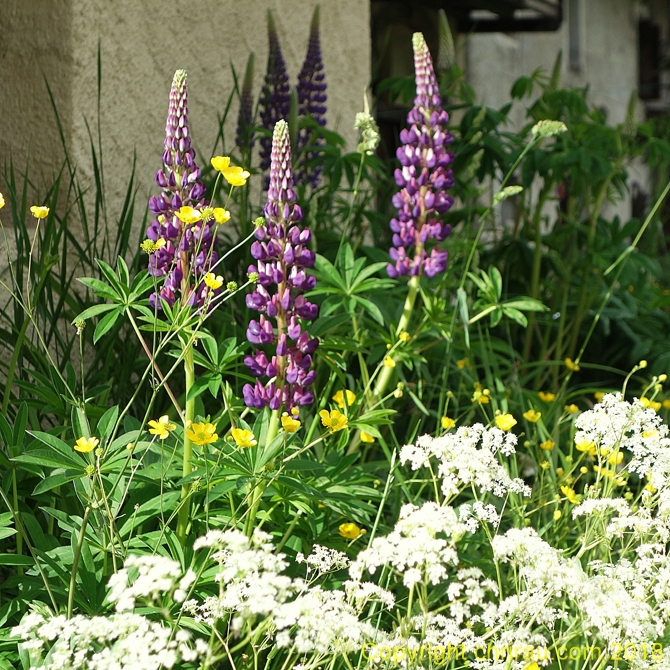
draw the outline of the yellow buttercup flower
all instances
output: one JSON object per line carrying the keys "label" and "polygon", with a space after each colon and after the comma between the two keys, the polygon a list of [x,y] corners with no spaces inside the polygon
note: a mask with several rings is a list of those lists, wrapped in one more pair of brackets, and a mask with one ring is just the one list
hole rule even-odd
{"label": "yellow buttercup flower", "polygon": [[662,405],[662,403],[657,401],[650,401],[649,406],[656,412],[657,412],[661,409]]}
{"label": "yellow buttercup flower", "polygon": [[668,409],[670,409],[670,400],[668,399],[662,401],[662,407],[667,410]]}
{"label": "yellow buttercup flower", "polygon": [[567,357],[563,360],[567,368],[571,371],[576,372],[580,370],[580,366],[579,365],[574,363],[571,358]]}
{"label": "yellow buttercup flower", "polygon": [[498,415],[495,419],[496,426],[500,429],[504,431],[509,431],[517,422],[512,415],[507,413],[507,414]]}
{"label": "yellow buttercup flower", "polygon": [[658,431],[654,429],[655,430],[646,430],[642,432],[642,437],[645,438],[651,438],[657,435]]}
{"label": "yellow buttercup flower", "polygon": [[565,405],[565,410],[570,414],[574,414],[578,412],[579,410],[578,406],[575,404]]}
{"label": "yellow buttercup flower", "polygon": [[350,540],[354,540],[368,531],[362,529],[352,522],[347,522],[349,523],[344,523],[339,526],[339,534],[343,537]]}
{"label": "yellow buttercup flower", "polygon": [[171,431],[172,431],[176,428],[175,424],[170,422],[168,415],[163,415],[157,420],[150,420],[148,423],[149,427],[149,433],[156,435],[162,440],[166,439]]}
{"label": "yellow buttercup flower", "polygon": [[140,248],[146,253],[151,254],[166,246],[166,240],[162,238],[157,239],[159,240],[154,241],[150,239],[146,239],[140,244]]}
{"label": "yellow buttercup flower", "polygon": [[222,276],[214,274],[210,272],[205,275],[203,279],[204,282],[210,289],[215,290],[221,287],[224,281]]}
{"label": "yellow buttercup flower", "polygon": [[50,211],[49,207],[45,206],[30,206],[30,210],[33,216],[37,219],[43,219],[47,217]]}
{"label": "yellow buttercup flower", "polygon": [[244,429],[236,428],[231,431],[233,439],[239,447],[246,448],[252,447],[258,445],[254,435],[252,431]]}
{"label": "yellow buttercup flower", "polygon": [[539,463],[540,467],[544,470],[548,469],[550,466],[550,465],[549,461],[545,460]]}
{"label": "yellow buttercup flower", "polygon": [[584,440],[575,443],[576,449],[581,452],[590,452],[595,446],[595,444],[586,440]]}
{"label": "yellow buttercup flower", "polygon": [[287,433],[295,433],[299,429],[301,425],[300,421],[288,415],[288,413],[284,412],[281,419],[282,426]]}
{"label": "yellow buttercup flower", "polygon": [[571,487],[567,486],[561,486],[560,489],[561,491],[572,504],[578,504],[579,498],[575,491]]}
{"label": "yellow buttercup flower", "polygon": [[445,416],[441,418],[441,425],[444,430],[449,430],[455,426],[455,420],[449,417]]}
{"label": "yellow buttercup flower", "polygon": [[643,488],[647,491],[651,493],[653,493],[657,492],[657,488],[650,482],[646,484],[647,485]]}
{"label": "yellow buttercup flower", "polygon": [[531,409],[530,409],[523,413],[524,418],[531,423],[535,423],[539,420],[541,416],[541,412]]}
{"label": "yellow buttercup flower", "polygon": [[398,336],[398,338],[401,342],[406,343],[410,341],[411,337],[411,335],[406,331],[401,331]]}
{"label": "yellow buttercup flower", "polygon": [[362,442],[367,443],[374,443],[375,439],[374,436],[369,433],[365,431],[361,431],[360,438]]}
{"label": "yellow buttercup flower", "polygon": [[586,474],[588,473],[588,469],[586,466],[582,466],[581,468],[580,466],[580,473],[582,474]]}
{"label": "yellow buttercup flower", "polygon": [[0,195],[0,209],[2,209],[5,205],[5,201],[3,196],[1,192]]}
{"label": "yellow buttercup flower", "polygon": [[99,442],[98,438],[94,437],[86,438],[88,437],[80,437],[76,442],[74,446],[75,450],[82,453],[88,453],[94,450],[98,446]]}
{"label": "yellow buttercup flower", "polygon": [[243,186],[250,175],[250,173],[241,167],[235,166],[230,166],[230,157],[224,156],[217,156],[211,159],[211,164],[215,170],[221,173],[224,178],[231,186]]}
{"label": "yellow buttercup flower", "polygon": [[456,365],[458,369],[463,369],[467,366],[469,365],[469,359],[467,358],[463,358],[465,359],[460,359],[456,361]]}
{"label": "yellow buttercup flower", "polygon": [[539,398],[544,402],[548,402],[546,403],[552,402],[555,398],[556,397],[554,393],[548,392],[539,392]]}
{"label": "yellow buttercup flower", "polygon": [[615,466],[621,464],[624,458],[623,452],[617,451],[619,452],[614,452],[609,456],[607,460],[609,464]]}
{"label": "yellow buttercup flower", "polygon": [[201,211],[189,206],[182,206],[175,214],[179,220],[188,225],[196,223],[202,219],[202,213]]}
{"label": "yellow buttercup flower", "polygon": [[212,212],[213,217],[217,224],[223,224],[230,220],[231,216],[230,212],[222,208],[214,208]]}
{"label": "yellow buttercup flower", "polygon": [[348,418],[340,412],[336,410],[323,410],[319,412],[323,426],[330,428],[331,433],[344,429],[348,423]]}
{"label": "yellow buttercup flower", "polygon": [[356,395],[352,391],[348,390],[344,391],[342,390],[338,390],[331,399],[338,405],[339,409],[343,409],[345,405],[345,397],[346,399],[346,403],[348,407],[352,406],[356,399]]}
{"label": "yellow buttercup flower", "polygon": [[[559,510],[555,510],[553,514],[553,519],[557,521],[558,520],[561,518],[562,514],[563,513]],[[536,662],[535,664],[531,664],[537,666]]]}
{"label": "yellow buttercup flower", "polygon": [[555,444],[553,440],[549,439],[545,441],[540,443],[540,448],[545,451],[550,451],[554,448]]}
{"label": "yellow buttercup flower", "polygon": [[185,433],[186,437],[194,444],[200,446],[210,444],[218,440],[218,436],[216,433],[216,426],[210,423],[200,422],[202,423],[192,423],[187,429]]}
{"label": "yellow buttercup flower", "polygon": [[597,402],[601,402],[604,396],[604,392],[596,392],[595,391],[594,396]]}
{"label": "yellow buttercup flower", "polygon": [[395,368],[396,364],[394,360],[390,356],[386,356],[384,359],[383,363],[385,367],[391,368]]}

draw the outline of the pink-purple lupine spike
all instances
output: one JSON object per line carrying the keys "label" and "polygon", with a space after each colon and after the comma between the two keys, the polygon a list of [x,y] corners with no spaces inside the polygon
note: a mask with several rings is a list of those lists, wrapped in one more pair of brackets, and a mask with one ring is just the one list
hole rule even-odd
{"label": "pink-purple lupine spike", "polygon": [[[290,91],[288,75],[272,13],[268,9],[268,35],[269,49],[265,81],[260,101],[259,112],[262,126],[272,132],[278,120],[288,119],[290,104]],[[264,171],[270,168],[272,145],[272,138],[264,136],[260,140],[260,168]],[[265,188],[270,184],[266,179]]]}
{"label": "pink-purple lupine spike", "polygon": [[[298,77],[297,91],[298,95],[298,112],[301,117],[311,117],[321,126],[325,126],[326,102],[327,98],[324,68],[321,50],[319,28],[319,6],[317,5],[314,12],[311,24],[307,53],[304,63]],[[318,153],[314,151],[304,151],[307,146],[321,144],[322,140],[313,137],[313,131],[308,128],[301,128],[297,140],[297,147],[302,157],[297,177],[300,183],[310,183],[314,189],[318,186],[322,166],[309,164]]]}
{"label": "pink-purple lupine spike", "polygon": [[[303,218],[293,187],[290,141],[287,122],[280,120],[274,127],[268,200],[264,208],[265,224],[255,230],[256,241],[251,245],[251,253],[256,262],[248,268],[248,273],[257,273],[259,278],[255,290],[246,297],[246,306],[261,313],[258,320],[250,320],[246,338],[253,344],[275,347],[274,355],[269,356],[259,348],[254,355],[245,357],[245,364],[258,379],[254,385],[248,384],[242,389],[246,406],[260,408],[268,406],[273,410],[311,404],[315,398],[309,388],[315,380],[315,373],[312,369],[312,355],[318,346],[318,340],[309,336],[303,324],[316,318],[319,308],[305,299],[304,293],[313,289],[316,281],[314,276],[305,271],[314,265],[315,255],[307,246],[311,238],[311,232],[296,225]],[[260,381],[264,376],[269,381]]]}
{"label": "pink-purple lupine spike", "polygon": [[399,213],[390,223],[393,234],[393,247],[390,252],[392,262],[386,267],[389,277],[424,275],[432,277],[446,270],[447,252],[434,245],[429,254],[427,247],[431,240],[439,243],[449,235],[451,227],[440,220],[453,203],[453,199],[446,191],[453,186],[453,173],[448,167],[453,162],[453,154],[446,149],[452,138],[446,127],[449,115],[443,108],[429,50],[421,33],[414,33],[413,40],[416,81],[416,94],[414,106],[406,118],[410,128],[401,130],[400,139],[402,144],[395,153],[402,167],[395,170],[395,178],[400,190],[391,200]]}
{"label": "pink-purple lupine spike", "polygon": [[[149,201],[149,208],[156,217],[146,231],[148,238],[155,241],[162,237],[167,244],[149,257],[149,274],[164,280],[158,294],[171,306],[179,299],[191,305],[203,305],[209,291],[201,280],[217,259],[213,219],[186,226],[176,217],[176,211],[184,205],[201,210],[206,204],[204,186],[200,180],[201,173],[195,161],[195,151],[192,147],[188,122],[188,100],[186,71],[176,70],[171,87],[164,145],[163,167],[157,171],[155,179],[162,192],[159,196],[152,196]],[[150,297],[150,305],[162,308],[155,292]]]}

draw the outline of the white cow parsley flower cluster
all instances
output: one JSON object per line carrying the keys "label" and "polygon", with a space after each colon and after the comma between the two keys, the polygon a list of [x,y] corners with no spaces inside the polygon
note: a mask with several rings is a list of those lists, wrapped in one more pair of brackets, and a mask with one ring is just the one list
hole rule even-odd
{"label": "white cow parsley flower cluster", "polygon": [[46,617],[39,613],[33,612],[24,617],[21,623],[12,629],[11,636],[21,638],[23,648],[30,653],[31,667],[46,670],[160,670],[173,668],[177,663],[196,661],[200,658],[209,658],[210,649],[204,640],[197,639],[191,644],[189,631],[181,630],[173,637],[171,628],[152,621],[141,615],[130,613],[114,614],[108,617],[99,616],[90,618],[78,615],[68,619],[64,616]]}
{"label": "white cow parsley flower cluster", "polygon": [[575,436],[575,443],[593,443],[598,451],[606,455],[611,452],[624,449],[633,453],[633,459],[628,465],[629,471],[638,473],[642,477],[649,476],[651,484],[658,489],[668,489],[670,477],[670,440],[668,427],[656,412],[639,399],[634,399],[632,403],[623,400],[621,393],[604,395],[603,400],[590,410],[584,412],[575,420],[575,425],[578,430]]}
{"label": "white cow parsley flower cluster", "polygon": [[307,567],[308,577],[310,573],[316,573],[317,576],[322,575],[348,567],[350,561],[345,553],[323,546],[315,544],[311,552],[306,558],[302,552],[297,552],[296,559],[296,563],[305,563]]}
{"label": "white cow parsley flower cluster", "polygon": [[[448,574],[447,565],[455,565],[458,561],[458,555],[453,545],[466,531],[466,527],[459,520],[453,507],[441,507],[433,502],[427,502],[420,508],[410,504],[404,505],[400,512],[400,517],[392,532],[388,536],[375,538],[369,548],[360,552],[350,568],[350,576],[356,581],[360,581],[365,570],[373,575],[377,568],[383,565],[389,565],[403,575],[403,582],[408,588],[423,580],[424,576],[435,586],[445,580]],[[437,537],[438,533],[445,535],[448,539]]]}
{"label": "white cow parsley flower cluster", "polygon": [[182,577],[182,570],[179,563],[163,556],[141,555],[130,554],[124,562],[124,568],[111,576],[108,583],[110,591],[108,595],[109,602],[116,603],[115,608],[117,612],[130,611],[134,609],[138,599],[155,603],[167,596],[171,597],[174,602],[183,602],[189,589],[197,577],[193,571],[189,569]]}
{"label": "white cow parsley flower cluster", "polygon": [[470,427],[461,427],[454,433],[448,433],[437,438],[426,435],[418,438],[415,445],[406,445],[401,449],[400,458],[402,464],[409,462],[413,471],[428,466],[431,458],[436,458],[439,462],[438,475],[441,479],[441,490],[447,498],[455,497],[464,486],[474,485],[481,491],[493,492],[496,496],[503,497],[510,492],[530,496],[530,488],[519,478],[511,478],[506,467],[499,462],[498,455],[508,456],[515,453],[517,439],[515,435],[495,427],[487,428],[478,423]]}
{"label": "white cow parsley flower cluster", "polygon": [[587,574],[577,558],[569,559],[540,538],[534,528],[510,529],[505,535],[494,538],[492,544],[495,558],[500,561],[514,563],[523,587],[520,593],[501,602],[499,614],[511,616],[516,623],[525,619],[552,625],[550,619],[573,619],[577,614],[587,634],[599,637],[611,644],[625,641],[642,642],[652,640],[663,632],[664,627],[654,618],[654,608],[647,602],[651,582],[630,561],[623,559],[616,565],[592,562],[590,566],[592,574]]}
{"label": "white cow parsley flower cluster", "polygon": [[630,508],[626,500],[622,498],[588,498],[572,510],[573,519],[582,516],[592,515],[601,512],[616,512],[622,517],[630,515]]}
{"label": "white cow parsley flower cluster", "polygon": [[[215,578],[221,585],[220,595],[208,597],[202,603],[192,599],[184,604],[184,611],[193,615],[195,619],[213,625],[219,620],[230,617],[230,630],[237,634],[246,622],[266,626],[278,647],[294,647],[298,653],[318,652],[355,651],[374,634],[374,628],[366,623],[359,621],[356,609],[349,600],[356,602],[356,597],[349,598],[345,591],[327,591],[318,586],[310,587],[307,581],[282,574],[288,564],[283,553],[276,554],[269,534],[256,530],[251,538],[234,529],[226,531],[211,531],[193,545],[198,549],[208,548],[212,553],[211,558],[219,564]],[[321,572],[336,570],[346,566],[348,561],[345,554],[317,545],[311,556],[300,558],[298,562],[306,562],[309,568]],[[383,589],[365,595],[389,599]]]}

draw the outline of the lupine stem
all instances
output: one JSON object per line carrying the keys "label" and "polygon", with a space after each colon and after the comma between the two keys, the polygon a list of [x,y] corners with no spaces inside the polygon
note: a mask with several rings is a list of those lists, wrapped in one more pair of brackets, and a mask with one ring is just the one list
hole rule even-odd
{"label": "lupine stem", "polygon": [[[195,370],[192,344],[189,343],[184,353],[185,386],[186,399],[184,419],[183,455],[182,476],[187,477],[192,471],[192,464],[193,446],[191,441],[187,436],[187,431],[195,417],[195,397],[189,398],[189,393],[195,382]],[[179,511],[177,527],[177,536],[182,546],[184,545],[190,516],[190,502],[191,484],[185,482],[182,486],[181,497],[182,503]]]}
{"label": "lupine stem", "polygon": [[[256,484],[251,494],[248,516],[245,525],[245,533],[249,538],[253,535],[255,519],[259,508],[264,486],[259,480]],[[279,432],[280,416],[281,408],[272,411],[264,449],[267,449]]]}
{"label": "lupine stem", "polygon": [[[400,320],[396,329],[396,335],[403,331],[408,327],[415,304],[418,292],[420,278],[418,274],[410,278],[408,291]],[[393,368],[385,366],[378,378],[377,382],[373,391],[373,397],[377,402],[385,391],[389,381],[393,373]]]}

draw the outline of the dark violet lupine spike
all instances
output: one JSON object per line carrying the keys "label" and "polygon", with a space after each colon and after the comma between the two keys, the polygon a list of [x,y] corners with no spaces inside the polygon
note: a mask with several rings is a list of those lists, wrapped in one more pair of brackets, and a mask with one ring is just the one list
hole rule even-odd
{"label": "dark violet lupine spike", "polygon": [[[324,68],[321,51],[319,28],[319,6],[317,5],[313,14],[306,58],[299,74],[297,87],[299,108],[298,112],[301,117],[310,117],[323,127],[326,123],[326,102],[327,98]],[[320,166],[308,167],[309,161],[314,158],[317,152],[304,152],[305,147],[316,144],[320,144],[322,140],[313,138],[313,132],[307,128],[303,128],[298,135],[297,148],[301,155],[301,165],[298,170],[298,182],[303,183],[310,183],[314,189],[318,186],[321,170]]]}
{"label": "dark violet lupine spike", "polygon": [[254,140],[253,125],[253,96],[252,91],[255,56],[254,52],[251,52],[247,62],[244,79],[240,95],[240,107],[238,115],[238,121],[236,133],[236,145],[241,149],[253,147]]}
{"label": "dark violet lupine spike", "polygon": [[[268,33],[269,49],[265,81],[260,101],[260,117],[262,126],[272,132],[278,120],[288,118],[290,101],[290,93],[289,80],[276,29],[271,11],[268,9]],[[265,171],[269,169],[271,161],[272,137],[261,137],[260,142],[260,168]],[[269,182],[266,178],[265,189],[269,187]]]}
{"label": "dark violet lupine spike", "polygon": [[[178,299],[201,306],[207,296],[207,288],[199,280],[217,260],[215,249],[216,237],[213,233],[213,219],[202,220],[187,226],[175,214],[183,206],[201,210],[206,205],[204,184],[200,181],[201,172],[195,161],[195,151],[192,147],[188,122],[188,110],[187,77],[185,70],[176,70],[170,92],[163,158],[163,167],[156,172],[156,183],[162,190],[161,194],[150,198],[149,207],[155,218],[146,231],[150,241],[165,240],[165,246],[149,256],[149,273],[153,276],[164,279],[159,295],[171,306]],[[160,308],[160,304],[155,293],[150,296],[151,305]],[[198,284],[197,288],[192,288],[191,282]]]}
{"label": "dark violet lupine spike", "polygon": [[270,356],[258,348],[254,355],[245,357],[245,363],[257,380],[255,385],[248,384],[242,389],[246,406],[260,408],[268,406],[273,410],[311,404],[315,398],[309,388],[316,378],[312,366],[312,355],[318,346],[318,340],[309,336],[304,324],[316,318],[318,311],[317,306],[307,301],[303,295],[314,288],[316,281],[314,276],[305,271],[314,265],[315,255],[308,247],[312,232],[297,226],[303,214],[293,188],[290,141],[287,122],[279,120],[274,127],[268,200],[264,208],[265,224],[257,228],[250,252],[257,263],[249,266],[248,273],[258,273],[258,280],[255,290],[246,297],[246,306],[261,313],[258,320],[250,320],[246,338],[254,345],[268,345],[274,348],[274,355]]}
{"label": "dark violet lupine spike", "polygon": [[441,242],[449,235],[451,227],[439,219],[452,206],[453,198],[445,191],[453,185],[453,173],[448,167],[455,157],[445,147],[453,140],[446,127],[449,115],[443,110],[429,50],[421,33],[414,33],[413,40],[417,92],[413,108],[406,117],[410,128],[401,130],[400,138],[402,146],[395,152],[402,168],[395,170],[395,179],[401,190],[393,196],[393,204],[398,210],[397,218],[391,220],[390,225],[393,232],[393,247],[390,251],[392,262],[386,267],[390,277],[424,274],[431,277],[446,270],[447,252],[435,247],[428,253],[427,246],[431,240]]}

